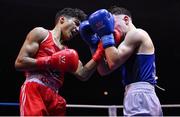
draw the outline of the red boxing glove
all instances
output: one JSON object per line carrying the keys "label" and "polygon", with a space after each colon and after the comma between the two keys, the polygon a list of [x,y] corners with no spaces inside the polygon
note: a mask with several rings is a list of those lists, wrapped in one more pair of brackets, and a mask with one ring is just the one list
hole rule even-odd
{"label": "red boxing glove", "polygon": [[72,49],[66,49],[62,50],[53,54],[52,56],[42,57],[38,58],[36,62],[37,66],[42,69],[48,68],[57,69],[64,72],[75,72],[77,70],[79,61],[79,57],[76,51]]}
{"label": "red boxing glove", "polygon": [[[97,49],[92,58],[94,61],[98,63],[100,61],[104,54],[104,50],[101,40],[98,44],[98,45]],[[117,47],[122,41],[122,33],[115,29],[113,33],[114,37],[114,39]]]}
{"label": "red boxing glove", "polygon": [[117,47],[122,41],[122,33],[116,29],[114,29],[113,36],[114,34],[114,39]]}
{"label": "red boxing glove", "polygon": [[100,61],[104,54],[104,50],[101,40],[98,44],[98,46],[95,53],[93,54],[92,59],[96,62],[98,63]]}
{"label": "red boxing glove", "polygon": [[[101,40],[98,44],[98,45],[97,49],[92,58],[94,61],[98,63],[100,61],[104,54],[104,50]],[[122,33],[115,29],[113,35],[114,35],[114,39],[117,47],[122,41]]]}

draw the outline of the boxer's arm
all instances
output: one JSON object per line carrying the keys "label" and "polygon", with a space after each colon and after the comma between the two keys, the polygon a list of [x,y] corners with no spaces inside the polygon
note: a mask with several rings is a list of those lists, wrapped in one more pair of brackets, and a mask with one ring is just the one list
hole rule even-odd
{"label": "boxer's arm", "polygon": [[112,47],[105,48],[105,54],[107,62],[108,65],[111,71],[112,71],[120,66],[135,52],[139,49],[140,45],[142,42],[142,38],[143,38],[141,34],[136,31],[132,31],[127,33],[125,38],[123,42],[118,46],[118,48],[114,47],[116,46],[110,46]]}
{"label": "boxer's arm", "polygon": [[[102,58],[98,65],[97,69],[99,74],[102,76],[104,76],[109,74],[113,71],[111,70],[110,70],[107,62],[106,57],[103,57],[103,60]],[[118,47],[119,45],[123,40],[123,38],[122,33],[115,29],[113,34],[114,36],[115,44],[116,42],[115,46]]]}
{"label": "boxer's arm", "polygon": [[98,63],[100,62],[104,55],[104,50],[102,46],[102,44],[100,41],[96,50],[92,55],[92,59],[85,65],[83,66],[81,62],[79,62],[79,66],[78,69],[75,74],[80,80],[85,81],[89,79],[96,70]]}
{"label": "boxer's arm", "polygon": [[[118,42],[116,41],[121,42],[116,44],[119,46],[114,47],[116,46],[109,47],[105,49],[105,55],[104,59],[102,59],[99,63],[97,68],[98,72],[101,76],[103,76],[107,75],[111,73],[128,59],[129,56],[131,56],[132,52],[135,51],[138,46],[138,45],[140,42],[139,38],[137,38],[137,35],[135,39],[132,39],[132,37],[134,38],[133,34],[128,34],[125,40],[124,41],[120,40],[116,40],[114,41]],[[130,41],[129,43],[129,39],[130,40],[134,40],[134,42],[132,41],[132,42]],[[130,36],[131,35],[133,36]]]}
{"label": "boxer's arm", "polygon": [[92,59],[87,63],[85,63],[87,64],[83,66],[82,62],[80,60],[79,63],[78,68],[75,73],[73,73],[76,77],[82,81],[87,81],[92,75],[96,70],[98,64]]}
{"label": "boxer's arm", "polygon": [[15,64],[15,68],[18,70],[24,71],[29,70],[35,70],[37,69],[36,64],[36,59],[34,59],[34,57],[36,54],[39,48],[39,43],[47,36],[48,32],[48,31],[42,28],[38,27],[39,28],[35,28],[28,33],[28,35],[27,35],[23,45],[21,48],[21,49],[16,59]]}
{"label": "boxer's arm", "polygon": [[105,76],[111,73],[112,72],[109,68],[106,58],[104,57],[99,63],[97,67],[97,69],[98,73],[102,76]]}

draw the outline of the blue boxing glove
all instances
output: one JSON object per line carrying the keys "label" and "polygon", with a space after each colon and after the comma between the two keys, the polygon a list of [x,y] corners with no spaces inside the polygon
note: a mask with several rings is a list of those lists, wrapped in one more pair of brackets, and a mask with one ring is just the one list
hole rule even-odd
{"label": "blue boxing glove", "polygon": [[100,40],[101,39],[97,36],[98,35],[94,33],[90,26],[89,22],[86,20],[84,21],[80,24],[79,31],[82,38],[89,46],[92,51],[94,52],[97,48],[98,44]]}
{"label": "blue boxing glove", "polygon": [[88,20],[91,27],[94,32],[97,33],[100,38],[101,38],[104,49],[105,48],[112,46],[116,45],[115,44],[113,33],[114,31],[114,18],[110,12],[109,12],[105,9],[101,9],[91,14]]}

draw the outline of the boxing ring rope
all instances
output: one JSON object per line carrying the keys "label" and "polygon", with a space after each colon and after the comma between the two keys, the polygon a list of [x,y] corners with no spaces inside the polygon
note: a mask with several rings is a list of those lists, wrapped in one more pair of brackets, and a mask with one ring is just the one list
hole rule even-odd
{"label": "boxing ring rope", "polygon": [[[98,109],[96,108],[104,109],[108,109],[108,112],[109,116],[117,116],[117,110],[118,108],[122,109],[123,107],[123,105],[85,105],[71,104],[67,104],[67,108],[94,108]],[[161,104],[162,108],[180,108],[180,104],[162,104],[162,106]],[[19,106],[19,103],[17,103],[11,102],[13,103],[7,102],[0,102],[0,106]]]}
{"label": "boxing ring rope", "polygon": [[[67,107],[80,108],[107,108],[111,107],[118,108],[123,108],[123,105],[81,105],[71,104],[67,104]],[[163,104],[165,105],[161,105],[161,107],[166,108],[177,108],[175,107],[179,108],[180,106],[180,104]]]}
{"label": "boxing ring rope", "polygon": [[[67,107],[72,108],[107,108],[112,107],[119,108],[123,108],[123,105],[85,105],[71,104],[67,104]],[[162,104],[161,107],[166,108],[177,108],[175,107],[180,108],[180,104]],[[17,103],[11,102],[13,103],[7,102],[0,102],[0,106],[19,106],[19,103]]]}

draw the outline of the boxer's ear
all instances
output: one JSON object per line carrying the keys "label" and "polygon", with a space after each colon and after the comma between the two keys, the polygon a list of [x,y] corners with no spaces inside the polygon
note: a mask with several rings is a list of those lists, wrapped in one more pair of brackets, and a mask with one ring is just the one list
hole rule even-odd
{"label": "boxer's ear", "polygon": [[62,25],[65,21],[65,17],[63,16],[62,16],[60,18],[59,16],[59,21]]}
{"label": "boxer's ear", "polygon": [[123,19],[125,21],[126,25],[129,24],[129,18],[126,14]]}

